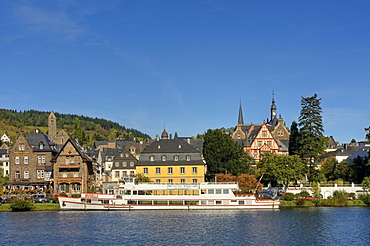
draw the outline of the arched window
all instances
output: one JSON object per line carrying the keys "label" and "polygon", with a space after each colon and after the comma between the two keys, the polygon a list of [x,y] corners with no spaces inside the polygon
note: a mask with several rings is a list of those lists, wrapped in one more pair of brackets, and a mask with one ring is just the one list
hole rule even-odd
{"label": "arched window", "polygon": [[150,156],[149,159],[150,161],[154,161],[155,160],[154,156]]}
{"label": "arched window", "polygon": [[174,157],[174,161],[179,161],[179,156],[175,155]]}
{"label": "arched window", "polygon": [[166,156],[164,154],[161,158],[162,161],[166,161]]}
{"label": "arched window", "polygon": [[191,157],[189,155],[187,156],[186,157],[186,161],[191,161]]}

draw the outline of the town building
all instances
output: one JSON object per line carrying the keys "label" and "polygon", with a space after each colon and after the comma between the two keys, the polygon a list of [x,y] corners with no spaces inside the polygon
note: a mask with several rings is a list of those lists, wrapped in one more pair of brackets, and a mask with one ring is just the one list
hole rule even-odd
{"label": "town building", "polygon": [[93,163],[92,159],[83,152],[82,148],[78,145],[76,141],[72,139],[68,139],[57,155],[50,161],[53,163],[54,185],[54,193],[78,194],[82,192],[87,192],[89,188],[94,188],[95,184],[95,180],[93,167]]}
{"label": "town building", "polygon": [[124,149],[122,151],[113,158],[113,163],[111,171],[112,172],[112,176],[111,181],[118,181],[122,180],[126,177],[132,177],[136,175],[136,165],[138,161],[128,150]]}
{"label": "town building", "polygon": [[289,137],[290,133],[283,120],[282,116],[277,117],[277,108],[275,102],[274,95],[273,93],[272,100],[272,104],[270,110],[270,119],[269,119],[261,124],[245,124],[243,116],[242,105],[240,101],[239,109],[238,122],[233,133],[231,133],[231,137],[241,145],[246,152],[247,152],[257,161],[261,160],[262,154],[264,152],[270,152],[275,153],[281,155],[288,155]]}
{"label": "town building", "polygon": [[0,168],[4,169],[3,170],[3,177],[9,176],[9,156],[8,149],[0,149]]}
{"label": "town building", "polygon": [[158,137],[142,152],[139,160],[136,166],[136,173],[145,175],[151,179],[151,181],[158,183],[197,183],[204,182],[205,167],[206,165],[202,158],[201,152],[195,148],[185,140],[181,139],[172,139],[168,137],[168,133],[164,130],[161,135],[161,139]]}
{"label": "town building", "polygon": [[44,191],[51,187],[51,160],[57,153],[57,151],[54,144],[47,135],[38,133],[34,134],[25,134],[22,132],[18,137],[9,152],[9,184],[11,191],[16,191],[23,190],[32,192],[41,190]]}

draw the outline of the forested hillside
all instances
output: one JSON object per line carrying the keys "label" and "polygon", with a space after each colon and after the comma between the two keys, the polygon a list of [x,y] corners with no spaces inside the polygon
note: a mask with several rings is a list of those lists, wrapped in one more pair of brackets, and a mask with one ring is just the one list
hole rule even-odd
{"label": "forested hillside", "polygon": [[[150,136],[139,131],[139,130],[128,128],[117,123],[105,119],[82,116],[71,114],[62,114],[55,112],[54,113],[57,118],[57,128],[59,132],[62,128],[71,136],[78,134],[80,137],[80,142],[85,145],[90,146],[94,143],[95,140],[114,140],[118,138],[126,140],[132,140],[135,138],[138,140],[150,138]],[[37,129],[42,133],[47,133],[48,119],[50,112],[46,112],[34,110],[20,111],[4,109],[0,109],[0,134],[5,133],[14,141],[22,129],[26,133],[33,133]],[[76,132],[77,129],[81,132]]]}

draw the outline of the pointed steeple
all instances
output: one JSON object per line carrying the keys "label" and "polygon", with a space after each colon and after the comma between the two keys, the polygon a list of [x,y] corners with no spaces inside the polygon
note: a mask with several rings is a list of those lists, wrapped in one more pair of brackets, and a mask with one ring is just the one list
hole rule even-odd
{"label": "pointed steeple", "polygon": [[270,109],[271,113],[271,117],[270,121],[272,122],[276,117],[277,112],[277,108],[275,104],[274,94],[274,90],[272,93],[272,104]]}
{"label": "pointed steeple", "polygon": [[244,124],[244,122],[242,108],[241,99],[240,101],[239,111],[238,120],[238,124]]}

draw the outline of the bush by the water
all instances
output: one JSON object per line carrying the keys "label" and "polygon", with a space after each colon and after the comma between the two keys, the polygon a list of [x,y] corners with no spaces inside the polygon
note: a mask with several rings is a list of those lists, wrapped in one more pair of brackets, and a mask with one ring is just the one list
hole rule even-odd
{"label": "bush by the water", "polygon": [[13,211],[29,211],[33,210],[34,206],[32,202],[33,201],[21,199],[15,198],[17,199],[12,199],[11,203],[10,204],[10,209]]}
{"label": "bush by the water", "polygon": [[294,200],[294,196],[296,196],[292,193],[285,193],[283,197],[284,197],[284,200],[289,201],[290,201]]}

